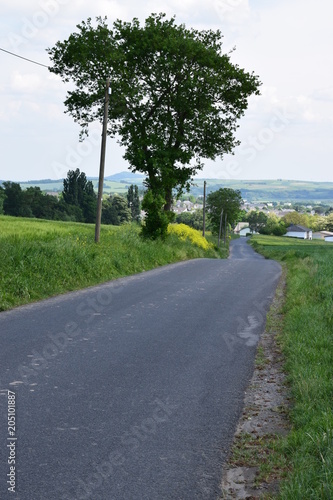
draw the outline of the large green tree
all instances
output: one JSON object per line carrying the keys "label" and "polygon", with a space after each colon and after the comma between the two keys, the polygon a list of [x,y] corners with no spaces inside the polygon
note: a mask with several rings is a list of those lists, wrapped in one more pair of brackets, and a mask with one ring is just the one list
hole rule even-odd
{"label": "large green tree", "polygon": [[238,219],[239,213],[241,209],[242,199],[241,192],[238,190],[234,190],[230,188],[221,188],[207,195],[207,203],[206,205],[208,216],[211,222],[213,232],[219,233],[222,209],[223,211],[223,221],[225,221],[225,217],[227,217],[227,222],[233,226]]}
{"label": "large green tree", "polygon": [[230,55],[222,52],[222,35],[220,31],[187,29],[184,25],[177,25],[174,17],[168,20],[164,14],[153,14],[146,19],[143,27],[136,18],[131,22],[116,21],[111,28],[107,23],[107,18],[97,18],[95,27],[90,19],[78,25],[77,31],[48,50],[53,65],[50,69],[65,81],[74,84],[73,90],[69,91],[65,103],[68,112],[82,127],[82,135],[87,134],[90,122],[103,119],[105,81],[109,76],[112,93],[110,97],[108,133],[112,136],[117,136],[121,145],[125,146],[124,158],[128,160],[131,170],[145,173],[147,189],[151,192],[145,203],[148,214],[161,205],[160,200],[164,199],[164,210],[170,211],[174,191],[180,192],[189,188],[193,175],[202,168],[201,158],[214,159],[232,151],[239,142],[234,138],[238,120],[247,108],[249,95],[257,94],[260,83],[256,75],[247,72],[231,62]]}

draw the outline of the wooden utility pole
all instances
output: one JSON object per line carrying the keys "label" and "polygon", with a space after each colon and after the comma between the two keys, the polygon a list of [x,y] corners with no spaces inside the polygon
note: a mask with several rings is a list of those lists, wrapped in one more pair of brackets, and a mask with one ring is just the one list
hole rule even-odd
{"label": "wooden utility pole", "polygon": [[203,204],[203,237],[205,237],[205,224],[206,206],[206,181],[204,181],[204,187]]}
{"label": "wooden utility pole", "polygon": [[224,240],[224,245],[226,245],[227,228],[227,212],[225,215],[225,225]]}
{"label": "wooden utility pole", "polygon": [[104,178],[105,162],[106,146],[107,130],[108,116],[109,95],[110,85],[110,81],[109,77],[106,81],[105,97],[104,104],[104,112],[102,134],[100,165],[99,180],[98,189],[97,210],[95,232],[95,241],[97,244],[100,240],[100,230],[101,224],[102,204],[103,190]]}
{"label": "wooden utility pole", "polygon": [[221,234],[222,230],[223,216],[223,207],[222,209],[220,219],[219,233],[218,240],[218,249],[220,246]]}

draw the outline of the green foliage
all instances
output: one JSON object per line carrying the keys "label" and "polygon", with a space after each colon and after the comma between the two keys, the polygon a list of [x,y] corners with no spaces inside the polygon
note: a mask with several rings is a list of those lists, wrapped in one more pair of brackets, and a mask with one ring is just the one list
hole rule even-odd
{"label": "green foliage", "polygon": [[46,194],[41,191],[40,187],[34,186],[30,186],[23,191],[19,183],[9,182],[3,182],[4,189],[0,189],[0,213],[3,204],[3,211],[5,215],[54,220],[70,220],[77,221],[94,222],[96,218],[97,200],[91,181],[87,181],[85,174],[78,169],[75,171],[69,171],[67,177],[64,181],[64,191],[61,198]]}
{"label": "green foliage", "polygon": [[309,216],[305,214],[302,214],[296,211],[289,213],[282,217],[283,222],[285,223],[287,227],[291,225],[301,225],[307,227],[309,226]]}
{"label": "green foliage", "polygon": [[131,211],[132,220],[138,222],[139,222],[140,218],[140,206],[139,193],[138,186],[133,184],[128,188],[127,197],[127,204]]}
{"label": "green foliage", "polygon": [[267,215],[264,212],[260,211],[252,211],[250,212],[249,212],[246,218],[246,219],[249,224],[251,231],[259,232],[260,230],[266,226],[268,219]]}
{"label": "green foliage", "polygon": [[207,214],[212,226],[212,230],[215,234],[219,233],[221,214],[223,208],[223,221],[225,220],[225,216],[227,216],[227,222],[232,225],[234,225],[239,215],[241,205],[243,201],[239,190],[235,190],[228,188],[222,188],[207,195],[207,202],[206,206],[207,210]]}
{"label": "green foliage", "polygon": [[326,218],[324,226],[326,230],[333,232],[333,213],[330,213]]}
{"label": "green foliage", "polygon": [[23,195],[22,190],[19,184],[17,183],[7,181],[3,183],[4,189],[4,193],[5,197],[3,203],[3,210],[6,215],[19,216],[24,216],[23,199]]}
{"label": "green foliage", "polygon": [[101,242],[97,246],[94,241],[94,232],[91,226],[83,223],[60,222],[0,216],[0,311],[65,292],[78,289],[182,260],[204,257],[216,258],[220,255],[212,248],[206,251],[187,240],[182,242],[176,235],[171,234],[164,243],[144,239],[140,237],[140,230],[137,224],[129,224],[119,227],[101,225]]}
{"label": "green foliage", "polygon": [[[129,163],[132,170],[147,174],[146,185],[154,194],[155,202],[149,204],[151,210],[161,197],[165,200],[165,211],[171,211],[173,189],[179,194],[189,188],[193,175],[202,168],[201,158],[214,159],[232,151],[238,142],[235,138],[237,123],[246,110],[249,96],[258,93],[259,81],[256,76],[232,64],[229,55],[222,53],[222,35],[219,31],[187,29],[184,25],[177,25],[174,17],[167,21],[165,14],[153,14],[146,19],[143,27],[136,18],[131,23],[116,21],[111,29],[107,23],[107,19],[97,18],[97,27],[92,26],[91,18],[78,25],[78,32],[47,50],[54,65],[49,70],[61,77],[64,82],[73,82],[75,88],[69,92],[65,104],[68,112],[82,126],[82,135],[87,134],[89,124],[96,120],[102,120],[105,79],[110,76],[111,91],[109,113],[109,134],[118,136],[120,144],[125,147],[125,158]],[[161,234],[156,223],[151,220],[146,225],[145,232],[155,229]],[[156,218],[164,219],[159,213]]]}
{"label": "green foliage", "polygon": [[3,191],[3,211],[5,215],[19,216],[24,217],[34,217],[44,219],[65,220],[70,218],[70,213],[64,203],[56,197],[42,193],[41,188],[29,186],[26,190],[22,190],[20,184],[12,182],[5,182],[4,185],[5,189]]}
{"label": "green foliage", "polygon": [[110,196],[107,200],[103,201],[102,212],[102,224],[109,224],[118,226],[131,221],[132,219],[131,210],[128,206],[127,202],[125,198],[116,194],[117,195]]}
{"label": "green foliage", "polygon": [[258,251],[266,256],[283,262],[287,267],[287,283],[283,322],[283,333],[280,340],[286,361],[286,367],[292,399],[290,416],[293,426],[292,430],[285,440],[284,451],[289,464],[289,473],[287,479],[281,484],[279,498],[284,499],[326,499],[333,498],[333,378],[333,324],[332,293],[333,271],[333,244],[320,241],[305,241],[287,238],[278,238],[266,236],[254,236],[251,241]]}
{"label": "green foliage", "polygon": [[152,190],[148,190],[144,196],[142,203],[142,208],[146,213],[146,214],[142,228],[142,235],[146,238],[156,239],[159,238],[166,239],[168,225],[172,220],[172,213],[164,210],[165,200],[160,194],[155,194]]}
{"label": "green foliage", "polygon": [[0,215],[4,213],[3,207],[3,203],[5,198],[5,193],[4,189],[0,186]]}
{"label": "green foliage", "polygon": [[[175,222],[179,223],[180,224],[185,224],[197,230],[203,230],[203,209],[198,209],[192,212],[183,212],[175,216]],[[206,224],[206,229],[210,231],[210,223],[207,219]]]}
{"label": "green foliage", "polygon": [[86,175],[78,169],[74,171],[72,170],[68,171],[66,179],[63,182],[63,200],[67,206],[72,207],[70,210],[74,215],[76,221],[81,222],[93,223],[96,219],[97,205],[97,197],[91,181],[87,181]]}

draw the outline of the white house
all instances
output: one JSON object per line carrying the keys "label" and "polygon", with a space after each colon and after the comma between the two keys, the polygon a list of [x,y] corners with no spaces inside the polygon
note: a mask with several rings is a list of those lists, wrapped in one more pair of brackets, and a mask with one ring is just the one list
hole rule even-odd
{"label": "white house", "polygon": [[307,239],[312,240],[312,230],[303,226],[297,225],[292,225],[287,228],[287,232],[285,236],[303,239]]}
{"label": "white house", "polygon": [[[325,242],[333,242],[333,233],[331,233],[326,235],[325,236]],[[330,232],[325,232],[328,233]]]}
{"label": "white house", "polygon": [[313,233],[313,239],[318,239],[329,242],[333,242],[333,232],[327,231],[319,231]]}

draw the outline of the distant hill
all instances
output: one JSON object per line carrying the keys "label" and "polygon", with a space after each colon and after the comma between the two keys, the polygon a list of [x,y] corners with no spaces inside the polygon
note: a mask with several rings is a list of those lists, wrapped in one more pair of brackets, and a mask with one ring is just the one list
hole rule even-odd
{"label": "distant hill", "polygon": [[[333,206],[333,182],[312,182],[292,180],[238,180],[206,179],[207,185],[207,193],[211,192],[223,187],[240,190],[243,198],[250,202],[282,202],[317,203],[322,202]],[[106,177],[104,183],[104,192],[109,193],[116,193],[123,194],[127,193],[128,187],[132,184],[138,185],[139,189],[143,188],[144,175],[127,171],[123,171]],[[53,180],[46,179],[24,182],[20,183],[22,188],[24,189],[30,186],[39,186],[43,191],[54,192],[62,191],[63,187],[63,180]],[[204,178],[196,178],[191,189],[191,194],[197,197],[203,194],[203,190]],[[98,187],[98,177],[88,178],[93,182],[96,192]]]}
{"label": "distant hill", "polygon": [[[229,180],[207,179],[207,193],[225,187],[240,190],[243,198],[251,202],[298,202],[303,203],[307,202],[316,203],[323,202],[329,204],[333,204],[333,182],[313,182],[305,181],[283,180]],[[195,197],[202,194],[203,190],[204,179],[197,178],[191,190]]]}
{"label": "distant hill", "polygon": [[123,171],[123,172],[118,173],[105,177],[105,180],[107,180],[119,182],[126,181],[130,181],[133,183],[136,181],[141,180],[141,181],[146,177],[142,174],[135,173],[127,171]]}

